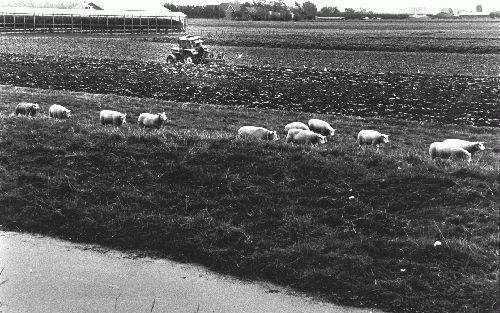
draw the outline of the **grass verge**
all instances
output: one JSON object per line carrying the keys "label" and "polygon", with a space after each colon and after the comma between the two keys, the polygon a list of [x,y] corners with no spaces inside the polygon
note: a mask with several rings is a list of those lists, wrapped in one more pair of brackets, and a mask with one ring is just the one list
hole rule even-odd
{"label": "grass verge", "polygon": [[[454,126],[385,119],[361,119],[333,117],[327,115],[168,102],[146,99],[0,86],[0,224],[9,229],[36,232],[124,249],[140,249],[152,254],[203,264],[214,270],[251,279],[261,279],[292,287],[340,304],[373,307],[394,312],[494,312],[499,310],[498,297],[499,268],[498,207],[500,160],[500,128]],[[307,121],[311,116],[328,120],[337,130],[335,138],[322,147],[286,145],[283,140],[283,126],[290,121]],[[431,162],[426,150],[431,142],[452,137],[486,141],[487,150],[475,156],[470,164],[459,161]],[[374,128],[391,135],[391,142],[378,154],[372,149],[357,149],[354,137],[361,128]],[[241,125],[259,125],[280,131],[282,140],[275,142],[256,142],[234,138]],[[134,124],[140,112],[164,112],[170,119],[161,130],[142,131]],[[120,128],[98,125],[98,111],[105,108],[113,108],[128,113],[128,124]],[[18,101],[39,102],[43,114],[34,118],[10,116]],[[63,121],[50,120],[46,114],[51,103],[62,104],[72,110],[72,119]],[[436,239],[444,244],[435,247]]]}

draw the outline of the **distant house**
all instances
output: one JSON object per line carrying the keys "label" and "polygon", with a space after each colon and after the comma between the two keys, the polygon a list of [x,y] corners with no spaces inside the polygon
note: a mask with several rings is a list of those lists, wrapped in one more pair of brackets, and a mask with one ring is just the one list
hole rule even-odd
{"label": "distant house", "polygon": [[239,11],[241,7],[242,6],[238,3],[222,3],[219,5],[221,12],[225,13],[224,14],[226,19],[232,19],[234,15],[234,12]]}
{"label": "distant house", "polygon": [[409,7],[408,9],[407,7],[406,13],[410,14],[410,16],[414,18],[427,17],[430,15],[432,15],[438,13],[439,11],[425,7]]}
{"label": "distant house", "polygon": [[441,9],[440,13],[448,14],[453,15],[453,9],[449,8],[444,8],[442,9]]}
{"label": "distant house", "polygon": [[458,15],[461,18],[482,19],[480,18],[490,18],[490,15],[482,12],[473,12],[467,11],[469,12],[459,12]]}
{"label": "distant house", "polygon": [[330,17],[316,16],[316,20],[321,21],[330,21],[341,20],[345,20],[345,17]]}

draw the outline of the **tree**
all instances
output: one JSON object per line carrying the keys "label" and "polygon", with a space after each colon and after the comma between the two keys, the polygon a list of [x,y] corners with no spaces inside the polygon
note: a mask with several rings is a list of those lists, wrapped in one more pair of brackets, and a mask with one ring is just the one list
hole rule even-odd
{"label": "tree", "polygon": [[494,12],[490,12],[489,16],[492,18],[500,18],[500,11],[496,11]]}
{"label": "tree", "polygon": [[355,10],[351,8],[345,8],[345,13],[355,13]]}
{"label": "tree", "polygon": [[304,14],[307,19],[314,19],[317,14],[317,8],[315,4],[309,1],[303,3],[302,8]]}
{"label": "tree", "polygon": [[323,7],[318,14],[318,16],[329,17],[340,16],[341,13],[340,12],[337,7]]}
{"label": "tree", "polygon": [[176,11],[178,10],[176,6],[174,4],[170,3],[165,3],[163,6],[171,11],[175,12]]}
{"label": "tree", "polygon": [[276,1],[272,1],[268,4],[271,6],[272,11],[279,12],[280,12],[285,9],[286,9],[286,5],[284,1],[285,0],[280,0]]}
{"label": "tree", "polygon": [[483,12],[483,9],[481,4],[478,4],[476,7],[476,12]]}

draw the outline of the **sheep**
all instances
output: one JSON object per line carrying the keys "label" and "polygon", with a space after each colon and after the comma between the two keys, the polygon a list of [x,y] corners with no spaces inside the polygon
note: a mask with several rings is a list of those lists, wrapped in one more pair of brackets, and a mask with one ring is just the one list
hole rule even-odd
{"label": "sheep", "polygon": [[152,128],[152,127],[156,128],[160,128],[162,126],[163,122],[167,120],[167,118],[165,112],[156,114],[145,113],[141,113],[138,119],[138,122],[139,126]]}
{"label": "sheep", "polygon": [[312,144],[323,144],[327,142],[326,138],[327,137],[320,134],[318,134],[309,130],[295,129],[290,129],[288,132],[286,139],[286,142],[289,143],[289,142],[301,144],[311,143]]}
{"label": "sheep", "polygon": [[276,131],[271,131],[267,129],[262,127],[252,126],[242,126],[238,131],[238,135],[241,137],[252,138],[264,140],[273,140],[275,141],[279,139],[277,134]]}
{"label": "sheep", "polygon": [[472,142],[464,140],[458,139],[447,139],[443,141],[443,142],[456,145],[464,149],[470,153],[472,157],[476,152],[480,151],[485,150],[484,142]]}
{"label": "sheep", "polygon": [[104,110],[100,111],[100,121],[102,125],[111,124],[115,125],[116,126],[121,126],[121,125],[126,123],[126,114],[111,110]]}
{"label": "sheep", "polygon": [[455,157],[465,159],[469,162],[471,161],[471,153],[457,145],[452,144],[443,142],[434,142],[430,145],[429,152],[431,159],[440,158],[448,158]]}
{"label": "sheep", "polygon": [[36,103],[32,103],[22,102],[17,105],[15,109],[15,113],[14,113],[16,116],[20,114],[23,115],[31,116],[35,116],[40,109],[39,105]]}
{"label": "sheep", "polygon": [[285,127],[285,131],[287,132],[291,129],[295,129],[310,130],[308,126],[305,124],[301,122],[294,122],[287,124]]}
{"label": "sheep", "polygon": [[333,136],[335,131],[336,130],[332,128],[330,124],[322,120],[316,119],[310,119],[308,122],[308,126],[311,131],[318,133],[324,136]]}
{"label": "sheep", "polygon": [[56,104],[54,104],[50,106],[49,111],[49,117],[64,119],[65,118],[69,118],[71,114],[71,110],[68,109],[63,106]]}
{"label": "sheep", "polygon": [[357,141],[360,149],[362,145],[370,145],[375,146],[377,147],[377,151],[379,150],[379,146],[381,143],[385,144],[389,142],[388,135],[380,133],[380,132],[373,130],[362,130],[358,133],[357,137]]}

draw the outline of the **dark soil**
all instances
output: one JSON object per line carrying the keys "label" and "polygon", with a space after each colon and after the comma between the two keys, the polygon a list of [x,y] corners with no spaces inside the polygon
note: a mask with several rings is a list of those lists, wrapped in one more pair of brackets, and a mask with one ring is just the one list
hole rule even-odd
{"label": "dark soil", "polygon": [[169,66],[157,63],[120,60],[10,54],[0,54],[0,83],[41,88],[117,94],[175,101],[239,106],[366,117],[377,116],[419,121],[429,121],[453,124],[500,127],[500,77],[489,77],[447,76],[391,73],[378,74],[364,73],[354,73],[313,69],[231,66],[223,64],[204,66]]}

